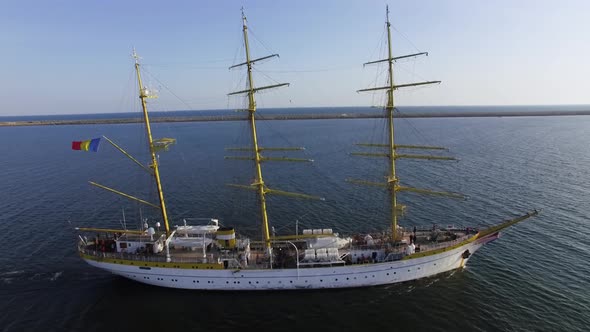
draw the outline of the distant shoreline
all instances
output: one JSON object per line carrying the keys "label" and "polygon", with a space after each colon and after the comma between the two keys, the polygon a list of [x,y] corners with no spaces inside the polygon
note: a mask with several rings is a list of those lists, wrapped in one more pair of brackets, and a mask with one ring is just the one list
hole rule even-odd
{"label": "distant shoreline", "polygon": [[[396,114],[395,118],[456,118],[479,117],[524,117],[547,116],[573,116],[590,115],[590,110],[584,110],[582,111],[545,111],[479,112],[460,112],[438,113],[414,113]],[[104,124],[121,124],[140,123],[144,120],[140,118],[124,118],[122,119],[93,119],[71,120],[43,120],[21,121],[6,121],[0,122],[0,127],[15,126],[36,126],[59,125],[81,125]],[[359,119],[382,118],[385,116],[381,113],[319,113],[317,114],[276,114],[264,115],[264,117],[256,120],[309,120],[332,119]],[[202,116],[187,116],[155,117],[151,119],[151,123],[222,121],[240,121],[248,119],[245,115],[222,115],[216,116],[204,115]]]}

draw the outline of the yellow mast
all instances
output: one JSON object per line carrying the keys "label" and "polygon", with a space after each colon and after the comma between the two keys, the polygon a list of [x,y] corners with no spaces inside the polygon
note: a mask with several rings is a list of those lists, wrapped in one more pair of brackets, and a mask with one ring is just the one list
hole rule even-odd
{"label": "yellow mast", "polygon": [[396,177],[395,158],[394,129],[393,117],[394,107],[394,98],[393,93],[394,89],[393,74],[393,62],[391,42],[391,35],[389,17],[389,10],[387,5],[386,8],[388,41],[388,62],[389,84],[389,90],[387,91],[388,99],[386,108],[389,128],[389,149],[390,171],[388,178],[388,183],[391,194],[391,202],[392,206],[391,210],[392,226],[392,238],[394,242],[397,240],[397,208],[398,210],[395,187],[396,187],[398,181]]}
{"label": "yellow mast", "polygon": [[147,109],[146,99],[151,97],[148,90],[144,87],[141,79],[139,58],[134,49],[132,57],[135,59],[135,69],[136,71],[139,89],[139,96],[141,100],[144,118],[152,161],[153,173],[156,181],[160,204],[160,207],[165,227],[167,239],[170,235],[170,231],[166,207],[160,177],[157,157],[155,151]]}
{"label": "yellow mast", "polygon": [[270,237],[268,219],[266,208],[265,188],[262,175],[260,150],[258,144],[255,119],[256,105],[254,94],[254,85],[252,73],[252,63],[250,59],[249,45],[248,40],[246,17],[242,9],[243,28],[243,32],[246,56],[246,61],[248,76],[248,83],[249,85],[247,95],[248,93],[249,104],[248,108],[249,116],[249,121],[251,125],[251,130],[254,153],[254,159],[256,170],[256,180],[254,184],[257,188],[258,195],[260,199],[260,203],[262,222],[262,233],[266,248],[269,253],[271,249]]}
{"label": "yellow mast", "polygon": [[231,148],[227,150],[236,151],[254,151],[254,157],[230,156],[226,156],[225,159],[250,160],[254,161],[256,170],[256,177],[254,182],[249,185],[229,184],[230,186],[243,189],[253,190],[257,192],[260,202],[263,241],[270,259],[271,266],[272,268],[272,243],[273,239],[270,235],[266,204],[266,195],[271,194],[308,199],[316,199],[323,200],[323,198],[304,194],[291,192],[269,188],[263,181],[261,163],[270,161],[293,162],[313,162],[311,159],[284,157],[275,157],[263,156],[262,153],[266,151],[301,151],[305,149],[301,148],[277,147],[261,147],[258,142],[255,119],[256,105],[254,94],[259,91],[286,86],[290,83],[281,83],[259,87],[255,87],[253,78],[252,69],[254,63],[275,57],[278,57],[278,53],[254,59],[251,58],[248,37],[247,19],[242,8],[243,33],[246,56],[246,62],[234,65],[229,68],[230,69],[246,65],[248,76],[248,86],[246,90],[237,91],[228,94],[228,96],[244,94],[247,94],[249,102],[248,109],[249,114],[248,119],[250,124],[253,148]]}
{"label": "yellow mast", "polygon": [[406,158],[436,160],[454,160],[454,158],[441,156],[435,156],[415,154],[396,153],[396,149],[414,149],[443,150],[444,148],[432,146],[406,145],[395,145],[394,134],[394,91],[400,88],[440,83],[440,81],[430,81],[396,85],[394,84],[393,73],[393,63],[397,60],[429,54],[424,52],[394,57],[392,52],[391,31],[391,24],[389,20],[389,10],[387,5],[386,10],[386,20],[388,44],[388,58],[365,63],[364,65],[375,64],[388,62],[388,85],[379,87],[358,90],[357,92],[387,90],[387,95],[386,116],[388,120],[388,127],[389,135],[387,144],[363,143],[356,145],[368,147],[380,147],[387,148],[387,153],[351,153],[354,155],[373,157],[387,157],[389,160],[389,172],[386,184],[368,181],[348,179],[349,182],[366,185],[387,187],[391,194],[391,213],[392,239],[395,243],[398,239],[397,225],[398,223],[398,213],[403,210],[404,206],[397,203],[397,192],[402,191],[408,191],[426,194],[452,197],[459,198],[464,198],[460,194],[449,192],[441,192],[423,189],[401,186],[396,175],[396,168],[395,161],[399,158]]}

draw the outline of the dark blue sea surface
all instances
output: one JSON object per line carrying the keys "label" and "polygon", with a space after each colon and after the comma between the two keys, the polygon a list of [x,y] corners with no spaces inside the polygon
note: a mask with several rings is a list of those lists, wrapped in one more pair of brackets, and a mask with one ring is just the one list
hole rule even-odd
{"label": "dark blue sea surface", "polygon": [[[541,214],[507,230],[500,239],[480,249],[464,269],[416,281],[381,287],[342,290],[247,293],[224,293],[167,289],[139,284],[88,266],[76,253],[77,234],[73,227],[136,227],[144,217],[154,224],[159,212],[87,184],[91,180],[147,200],[157,201],[149,175],[103,140],[97,153],[71,150],[71,141],[107,136],[141,160],[148,161],[141,124],[10,127],[1,127],[0,192],[0,233],[3,239],[0,260],[0,327],[2,331],[207,331],[255,329],[274,331],[319,330],[338,331],[587,331],[590,323],[590,116],[552,117],[401,119],[396,122],[396,142],[400,144],[442,145],[450,151],[433,153],[456,157],[459,161],[398,160],[398,174],[402,184],[467,194],[468,200],[424,196],[402,193],[399,200],[408,207],[401,225],[460,225],[476,227],[493,224],[537,208]],[[384,181],[386,160],[350,156],[351,151],[374,151],[353,144],[380,142],[387,127],[378,119],[258,121],[262,147],[306,147],[302,152],[276,152],[272,155],[314,159],[313,163],[264,163],[263,169],[268,187],[326,197],[325,202],[271,196],[267,199],[270,222],[278,235],[294,233],[296,221],[300,228],[331,228],[343,234],[381,230],[389,227],[388,194],[380,189],[349,184],[345,178]],[[224,148],[245,146],[250,136],[245,122],[188,122],[153,124],[154,136],[177,138],[177,143],[159,156],[164,190],[173,226],[181,224],[184,217],[213,217],[255,237],[259,236],[259,213],[253,193],[228,187],[227,183],[248,184],[255,178],[251,162],[223,159],[227,155],[239,154]],[[343,108],[334,112],[362,112],[367,109]]]}

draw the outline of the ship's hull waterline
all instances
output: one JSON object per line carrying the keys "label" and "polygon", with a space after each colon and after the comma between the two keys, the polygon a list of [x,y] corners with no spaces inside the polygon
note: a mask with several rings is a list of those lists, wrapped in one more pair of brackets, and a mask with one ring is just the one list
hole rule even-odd
{"label": "ship's hull waterline", "polygon": [[141,283],[164,287],[184,289],[236,291],[265,290],[327,289],[363,287],[391,284],[419,279],[464,267],[473,253],[485,244],[498,238],[500,233],[494,233],[446,252],[411,259],[377,263],[346,265],[327,267],[280,269],[187,269],[177,268],[136,266],[102,261],[98,258],[83,257],[86,262],[93,266]]}

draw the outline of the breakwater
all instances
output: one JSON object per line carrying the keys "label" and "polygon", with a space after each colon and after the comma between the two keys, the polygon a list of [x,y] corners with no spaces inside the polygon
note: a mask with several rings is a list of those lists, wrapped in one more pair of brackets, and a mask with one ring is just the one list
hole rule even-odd
{"label": "breakwater", "polygon": [[[452,112],[436,113],[432,112],[424,113],[411,113],[395,114],[395,118],[448,118],[471,117],[520,117],[543,116],[575,116],[590,115],[590,110],[579,110],[577,111],[516,111],[494,112]],[[140,117],[135,118],[92,119],[52,120],[12,121],[0,121],[0,127],[7,126],[33,126],[56,125],[81,125],[104,124],[120,124],[139,123],[143,121]],[[306,120],[329,119],[353,119],[384,118],[384,112],[376,113],[328,113],[306,114],[267,114],[257,120]],[[149,120],[153,123],[170,122],[189,122],[212,121],[241,121],[247,119],[245,114],[238,115],[205,115],[158,117],[154,117]]]}

